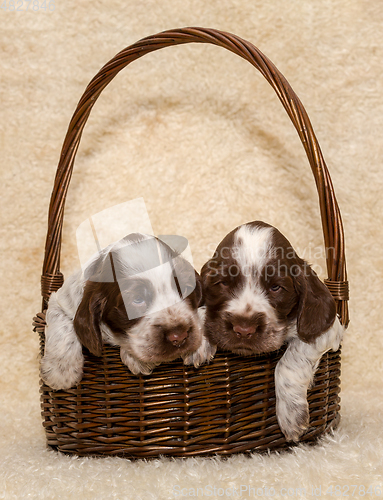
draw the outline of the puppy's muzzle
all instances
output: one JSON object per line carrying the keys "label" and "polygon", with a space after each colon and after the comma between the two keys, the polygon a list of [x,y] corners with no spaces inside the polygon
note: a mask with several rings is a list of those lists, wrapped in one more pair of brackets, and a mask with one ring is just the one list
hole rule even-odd
{"label": "puppy's muzzle", "polygon": [[186,342],[192,329],[190,328],[188,329],[184,327],[180,327],[176,328],[165,331],[165,336],[166,340],[176,347],[182,347]]}
{"label": "puppy's muzzle", "polygon": [[260,314],[253,315],[249,318],[240,316],[231,316],[229,320],[228,319],[229,325],[229,330],[232,330],[238,339],[251,339],[253,335],[263,332],[265,328],[266,324],[266,319],[264,313],[258,313]]}
{"label": "puppy's muzzle", "polygon": [[238,338],[250,338],[254,334],[256,330],[255,326],[245,326],[238,324],[234,325],[233,326],[233,330]]}

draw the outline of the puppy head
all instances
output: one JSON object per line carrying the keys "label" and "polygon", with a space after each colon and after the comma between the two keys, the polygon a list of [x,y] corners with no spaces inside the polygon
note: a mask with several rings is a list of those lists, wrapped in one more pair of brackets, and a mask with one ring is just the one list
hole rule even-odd
{"label": "puppy head", "polygon": [[83,296],[74,319],[74,327],[80,341],[95,355],[101,356],[103,336],[110,342],[121,346],[136,358],[145,363],[158,363],[175,359],[182,355],[190,353],[197,349],[201,343],[202,333],[197,311],[202,299],[202,289],[199,276],[188,262],[160,240],[145,235],[133,234],[107,249],[94,261],[89,264],[84,272],[85,284]]}
{"label": "puppy head", "polygon": [[313,341],[331,326],[335,318],[336,312],[335,302],[327,288],[306,262],[299,258],[289,242],[278,230],[262,222],[255,221],[238,227],[228,234],[218,246],[214,255],[203,267],[201,273],[206,310],[206,333],[210,341],[220,348],[244,355],[248,354],[274,351],[280,348],[288,335],[294,332],[305,342]]}

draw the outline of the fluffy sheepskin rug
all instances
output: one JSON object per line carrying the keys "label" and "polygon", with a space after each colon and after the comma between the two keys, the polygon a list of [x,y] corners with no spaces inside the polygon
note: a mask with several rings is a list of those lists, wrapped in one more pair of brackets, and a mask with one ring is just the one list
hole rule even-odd
{"label": "fluffy sheepskin rug", "polygon": [[[376,498],[383,495],[383,401],[381,383],[383,374],[382,257],[383,178],[381,169],[383,113],[382,41],[383,7],[381,0],[337,2],[326,1],[196,0],[101,1],[29,2],[5,0],[0,8],[0,87],[1,265],[0,402],[0,498],[131,499],[214,498],[310,498],[342,496]],[[132,461],[116,458],[97,459],[69,457],[47,449],[40,416],[38,338],[29,325],[40,306],[39,284],[45,239],[49,199],[63,138],[76,104],[90,79],[117,52],[146,35],[184,26],[205,26],[232,32],[254,43],[278,66],[306,106],[330,170],[344,221],[351,295],[350,308],[351,323],[344,340],[342,363],[341,423],[338,429],[314,446],[300,445],[289,452],[205,459]],[[272,89],[258,72],[243,60],[220,48],[193,44],[159,51],[134,62],[107,87],[92,112],[81,142],[66,205],[61,268],[66,277],[79,265],[75,237],[77,227],[91,215],[112,206],[143,196],[155,234],[180,234],[187,237],[198,270],[224,235],[238,224],[259,218],[278,227],[316,268],[322,278],[326,277],[317,196],[312,175],[299,138]]]}

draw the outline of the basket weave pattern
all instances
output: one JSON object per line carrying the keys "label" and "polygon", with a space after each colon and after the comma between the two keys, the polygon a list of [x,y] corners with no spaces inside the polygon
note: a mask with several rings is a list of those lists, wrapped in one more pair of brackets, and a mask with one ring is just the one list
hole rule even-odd
{"label": "basket weave pattern", "polygon": [[[141,458],[163,455],[185,457],[284,448],[288,445],[278,426],[275,413],[274,369],[284,350],[255,357],[243,357],[219,352],[211,363],[198,369],[184,366],[180,360],[160,365],[151,376],[133,376],[121,361],[118,348],[104,346],[102,358],[96,358],[85,351],[84,378],[78,386],[67,391],[53,391],[41,381],[41,403],[48,444],[63,452],[80,455],[114,455]],[[65,201],[82,132],[92,108],[102,91],[126,65],[148,53],[168,46],[194,42],[214,44],[227,49],[245,59],[258,69],[274,89],[297,131],[306,152],[317,186],[325,246],[330,252],[326,252],[328,277],[326,283],[336,302],[342,324],[348,325],[348,291],[342,222],[331,179],[309,119],[302,104],[282,74],[256,47],[234,35],[210,29],[188,28],[168,31],[146,38],[123,50],[101,69],[88,85],[70,122],[61,153],[49,209],[48,229],[42,275],[43,312],[46,308],[50,294],[62,286],[63,277],[60,271],[61,238]],[[337,425],[339,419],[340,355],[339,351],[323,355],[308,397],[310,408],[310,428],[301,441],[313,440]],[[44,347],[44,313],[38,313],[33,326],[40,336],[42,354]]]}
{"label": "basket weave pattern", "polygon": [[[243,357],[218,353],[211,365],[196,369],[188,367],[177,361],[161,365],[151,376],[132,376],[121,362],[119,356],[119,349],[105,345],[101,360],[85,353],[84,377],[79,387],[66,391],[52,391],[47,385],[42,385],[42,413],[49,445],[63,452],[81,455],[117,455],[129,458],[148,458],[160,455],[181,457],[213,454],[228,455],[236,452],[257,451],[287,447],[286,441],[278,426],[275,410],[274,370],[282,352],[274,353],[269,356]],[[340,351],[324,354],[315,377],[314,385],[308,396],[310,411],[310,428],[301,441],[311,441],[338,424],[340,380]]]}

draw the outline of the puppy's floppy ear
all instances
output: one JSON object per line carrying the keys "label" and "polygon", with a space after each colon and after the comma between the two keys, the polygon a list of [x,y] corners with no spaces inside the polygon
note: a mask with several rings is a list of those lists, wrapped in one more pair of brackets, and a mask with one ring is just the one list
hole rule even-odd
{"label": "puppy's floppy ear", "polygon": [[100,324],[102,316],[107,300],[101,289],[100,284],[97,283],[87,282],[83,294],[82,300],[77,310],[74,320],[74,329],[81,343],[93,354],[97,356],[102,356],[102,336],[100,328]]}
{"label": "puppy's floppy ear", "polygon": [[297,332],[300,339],[306,342],[313,342],[319,336],[331,327],[336,317],[336,306],[335,301],[327,288],[317,276],[306,262],[300,270],[299,275],[295,277],[294,284],[299,297],[299,302],[297,316]]}

